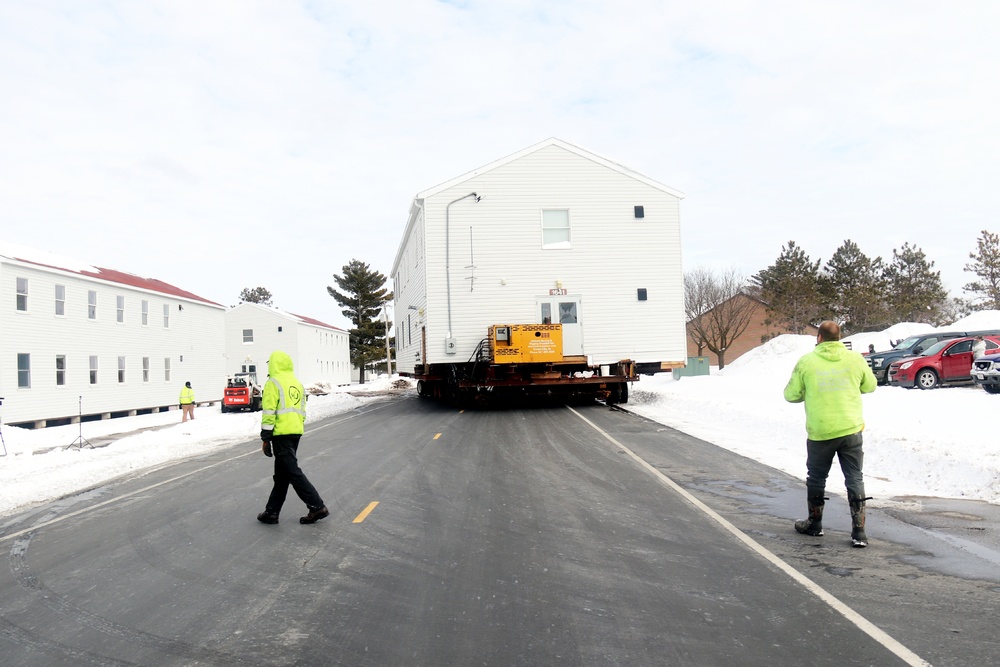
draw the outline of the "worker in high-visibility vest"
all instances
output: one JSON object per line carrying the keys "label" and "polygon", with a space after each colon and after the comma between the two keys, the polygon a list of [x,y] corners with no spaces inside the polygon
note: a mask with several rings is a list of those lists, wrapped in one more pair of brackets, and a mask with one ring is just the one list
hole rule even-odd
{"label": "worker in high-visibility vest", "polygon": [[328,516],[329,512],[319,494],[300,468],[297,459],[297,447],[304,430],[307,397],[303,386],[293,373],[293,361],[286,352],[274,351],[268,361],[268,379],[263,388],[261,431],[262,449],[265,456],[274,458],[274,484],[264,511],[257,516],[259,522],[276,525],[290,484],[308,509],[308,515],[299,518],[300,523],[311,524]]}
{"label": "worker in high-visibility vest", "polygon": [[180,393],[179,403],[183,413],[182,423],[186,422],[189,418],[195,420],[194,413],[195,395],[190,382],[188,381],[182,389]]}

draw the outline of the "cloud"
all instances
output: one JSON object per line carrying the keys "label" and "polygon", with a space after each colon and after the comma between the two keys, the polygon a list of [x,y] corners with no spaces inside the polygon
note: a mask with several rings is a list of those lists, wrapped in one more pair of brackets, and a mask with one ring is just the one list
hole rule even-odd
{"label": "cloud", "polygon": [[[962,267],[982,228],[996,228],[998,208],[989,185],[1000,143],[995,121],[1000,84],[992,72],[1000,48],[992,34],[1000,8],[989,1],[947,6],[930,3],[659,2],[655,1],[337,3],[252,1],[130,3],[108,0],[79,6],[53,2],[0,4],[0,82],[10,102],[0,107],[0,209],[10,241],[78,255],[85,262],[153,275],[222,303],[234,302],[243,287],[265,284],[281,307],[322,319],[340,317],[324,288],[348,261],[357,257],[388,273],[413,194],[553,135],[583,146],[687,193],[681,210],[686,266],[712,264],[755,272],[773,261],[790,238],[814,257],[828,258],[845,238],[854,239],[866,254],[888,256],[905,241],[923,247],[955,293],[966,280]],[[253,268],[253,278],[226,269],[234,258]],[[292,262],[295,272],[273,269]]]}

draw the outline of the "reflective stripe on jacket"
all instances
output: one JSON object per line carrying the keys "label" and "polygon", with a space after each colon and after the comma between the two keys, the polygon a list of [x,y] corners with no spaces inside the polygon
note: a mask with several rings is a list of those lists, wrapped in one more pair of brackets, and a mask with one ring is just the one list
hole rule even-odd
{"label": "reflective stripe on jacket", "polygon": [[263,388],[261,430],[271,430],[276,435],[303,434],[306,417],[306,395],[303,386],[294,375],[291,358],[285,352],[275,351],[270,357],[268,363],[269,377]]}
{"label": "reflective stripe on jacket", "polygon": [[183,405],[186,404],[193,404],[195,401],[195,395],[193,389],[185,386],[180,393],[179,403]]}

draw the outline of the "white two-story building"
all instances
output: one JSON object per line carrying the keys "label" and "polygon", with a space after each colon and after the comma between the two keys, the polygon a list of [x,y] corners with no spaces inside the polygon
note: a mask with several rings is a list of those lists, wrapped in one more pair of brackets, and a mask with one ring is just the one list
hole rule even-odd
{"label": "white two-story building", "polygon": [[221,400],[226,372],[225,307],[165,282],[89,265],[33,249],[2,243],[0,247],[0,392],[3,423],[37,427],[75,422],[79,419],[102,418],[154,412],[177,406],[179,393],[185,382],[191,382],[199,404]]}
{"label": "white two-story building", "polygon": [[275,308],[253,303],[243,303],[225,312],[225,334],[227,370],[231,374],[255,365],[259,381],[263,382],[267,376],[267,361],[272,351],[281,350],[291,356],[298,379],[306,386],[320,384],[335,386],[351,384],[351,368],[348,331],[308,317],[297,315]]}

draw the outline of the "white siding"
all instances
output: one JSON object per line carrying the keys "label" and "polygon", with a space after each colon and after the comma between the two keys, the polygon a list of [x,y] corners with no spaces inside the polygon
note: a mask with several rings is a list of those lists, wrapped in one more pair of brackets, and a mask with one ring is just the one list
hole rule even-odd
{"label": "white siding", "polygon": [[[81,396],[83,414],[106,414],[175,406],[184,381],[192,382],[198,402],[220,401],[223,389],[216,379],[224,372],[223,307],[25,263],[1,260],[0,269],[0,390],[4,423],[13,423],[71,418],[79,413]],[[31,354],[31,388],[17,387],[17,354]],[[27,312],[16,311],[15,293],[17,277],[29,279],[29,306]],[[55,285],[65,285],[65,315],[55,315]],[[66,384],[56,385],[55,356],[66,356]],[[88,291],[97,291],[97,319],[88,319]],[[98,356],[98,384],[89,383],[89,356]],[[126,357],[125,383],[118,382],[118,357]],[[141,322],[141,301],[149,301],[149,321],[144,327]],[[124,322],[117,322],[117,297],[124,297]],[[150,359],[149,381],[143,381],[143,357]],[[171,379],[164,380],[165,358],[171,359]],[[169,328],[163,327],[163,306],[169,307]]]}
{"label": "white siding", "polygon": [[392,276],[395,305],[394,312],[394,330],[396,349],[396,369],[402,372],[412,372],[415,364],[422,363],[421,354],[421,342],[422,330],[426,323],[426,287],[427,265],[423,260],[425,252],[424,241],[425,235],[422,209],[409,229],[409,236],[404,242],[401,260],[396,267],[396,273]]}
{"label": "white siding", "polygon": [[[236,373],[247,359],[256,364],[259,379],[263,381],[267,376],[267,361],[274,350],[284,351],[292,358],[296,375],[304,385],[323,382],[336,386],[350,383],[350,360],[348,332],[331,327],[321,327],[306,322],[288,313],[256,304],[244,303],[227,311],[225,315],[225,330],[227,369],[229,373]],[[243,343],[243,329],[253,329],[253,343]]]}
{"label": "white siding", "polygon": [[[425,286],[397,285],[397,326],[408,305],[424,299],[429,363],[465,362],[492,324],[536,322],[535,297],[546,296],[558,283],[581,302],[584,352],[600,365],[626,358],[642,361],[683,361],[686,357],[678,195],[559,145],[550,145],[435,192],[423,202],[426,218],[424,271],[414,270],[410,278],[422,277]],[[570,211],[571,249],[542,249],[541,210],[562,207]],[[445,264],[445,205],[472,191],[483,197],[480,203],[468,198],[450,206],[450,247],[452,334],[457,340],[457,355],[445,355],[444,342],[449,330]],[[633,209],[643,205],[646,217],[636,220]],[[648,301],[638,301],[637,289],[647,289]],[[475,281],[470,291],[470,265],[474,265]],[[399,252],[403,263],[409,248]]]}

